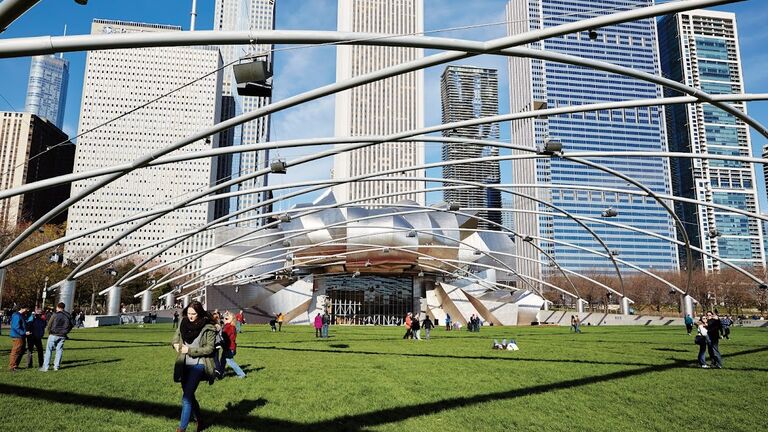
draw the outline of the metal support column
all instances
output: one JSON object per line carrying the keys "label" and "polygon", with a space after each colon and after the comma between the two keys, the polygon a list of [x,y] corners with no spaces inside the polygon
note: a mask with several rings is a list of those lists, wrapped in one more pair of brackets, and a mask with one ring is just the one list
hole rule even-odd
{"label": "metal support column", "polygon": [[70,312],[72,312],[74,308],[74,300],[76,288],[76,280],[63,280],[58,285],[59,294],[58,298],[58,302],[64,303],[65,307],[64,309]]}
{"label": "metal support column", "polygon": [[122,287],[118,285],[109,288],[107,295],[107,315],[119,315],[121,312],[120,307],[120,303]]}

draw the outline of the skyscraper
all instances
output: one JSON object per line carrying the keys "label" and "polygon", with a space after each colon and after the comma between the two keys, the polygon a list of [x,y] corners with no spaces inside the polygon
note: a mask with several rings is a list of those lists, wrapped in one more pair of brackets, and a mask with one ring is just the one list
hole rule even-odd
{"label": "skyscraper", "polygon": [[[469,66],[447,66],[441,77],[442,124],[498,115],[498,70]],[[500,172],[498,160],[486,162],[474,162],[443,166],[443,178],[483,183],[499,184]],[[490,189],[482,193],[475,189],[455,189],[444,191],[444,201],[457,203],[463,208],[497,208],[501,205],[500,190]],[[452,161],[489,156],[499,156],[498,147],[487,146],[465,143],[444,143],[442,150],[442,161]],[[499,124],[493,123],[459,128],[443,131],[443,136],[468,138],[480,140],[499,140]],[[490,211],[483,210],[476,213],[481,217],[501,225],[501,215],[499,211]],[[477,226],[482,229],[500,229],[496,225],[480,220]]]}
{"label": "skyscraper", "polygon": [[[179,90],[137,111],[82,136],[78,140],[75,158],[75,173],[132,161],[213,125],[219,119],[221,79],[221,73],[209,74],[222,66],[218,46],[196,47],[158,47],[88,52],[86,63],[79,132],[85,132],[137,106],[174,90]],[[102,224],[170,204],[208,187],[218,178],[217,167],[210,159],[198,159],[184,162],[137,170],[116,180],[70,207],[67,234],[75,234]],[[125,250],[145,246],[153,242],[197,227],[207,222],[213,213],[213,204],[202,203],[181,209],[155,221],[122,240],[119,246]],[[91,31],[96,34],[181,31],[180,27],[163,25],[104,20],[94,20]],[[94,251],[127,227],[120,226],[67,243],[66,256],[75,261]],[[197,250],[206,242],[204,235],[174,247],[162,256],[166,260]],[[177,152],[201,151],[218,145],[218,135],[191,144]],[[77,194],[97,180],[91,179],[74,183],[72,193]],[[183,85],[199,79],[191,85],[180,89]]]}
{"label": "skyscraper", "polygon": [[[224,31],[247,30],[269,30],[274,29],[275,0],[215,0],[214,30]],[[240,96],[236,93],[232,66],[227,66],[224,72],[222,83],[222,121],[243,113],[254,111],[271,103],[271,97]],[[246,145],[269,142],[270,116],[264,116],[222,133],[222,145]],[[269,166],[269,152],[264,150],[256,152],[250,152],[234,155],[227,168],[225,160],[220,161],[222,170],[231,170],[233,179]],[[229,45],[220,47],[224,64],[228,64],[246,55],[258,55],[268,62],[270,71],[272,63],[271,45]],[[245,209],[265,200],[267,195],[263,192],[238,196],[235,207],[239,209]],[[239,185],[240,191],[263,187],[269,183],[266,175],[255,179],[247,180]],[[259,209],[240,216],[240,218],[249,218],[269,210]],[[262,220],[257,219],[244,223],[248,225],[260,225]]]}
{"label": "skyscraper", "polygon": [[[663,17],[659,22],[660,45],[663,70],[666,76],[712,94],[744,93],[736,19],[733,13],[697,10]],[[692,204],[676,204],[676,212],[683,220],[692,243],[705,251],[745,266],[762,267],[764,262],[763,237],[763,225],[758,220],[730,211]],[[704,154],[744,156],[752,155],[749,129],[741,120],[709,104],[673,105],[667,109],[667,125],[671,151]],[[674,193],[678,196],[731,207],[759,214],[755,168],[753,164],[730,161],[687,159],[676,159],[672,166]],[[719,262],[703,254],[693,253],[696,264],[709,271],[724,268]],[[732,106],[746,113],[746,102],[733,102]],[[678,95],[668,90],[667,95]]]}
{"label": "skyscraper", "polygon": [[25,106],[25,112],[31,113],[47,119],[60,129],[63,129],[63,120],[66,101],[69,72],[69,61],[61,57],[56,57],[52,55],[32,56]]}
{"label": "skyscraper", "polygon": [[[619,214],[609,221],[632,226],[669,238],[676,238],[672,217],[654,199],[613,190],[637,190],[622,179],[569,160],[555,157],[512,161],[513,183],[534,184],[540,187],[518,189],[575,215],[599,218],[603,209],[612,208]],[[536,149],[548,138],[562,141],[564,151],[640,151],[657,152],[667,150],[662,109],[658,107],[643,107],[553,116],[511,122],[512,143]],[[526,58],[510,58],[510,112],[523,112],[545,107],[559,107],[616,101],[662,97],[662,90],[659,86],[632,78],[577,66]],[[558,211],[517,196],[514,201],[516,228],[521,235],[530,235],[565,268],[581,272],[613,273],[613,265],[603,248],[590,233],[571,219],[560,216]],[[599,28],[596,33],[584,32],[552,38],[531,44],[531,48],[568,54],[612,63],[658,75],[660,71],[654,18]],[[516,34],[572,22],[604,13],[605,8],[613,11],[651,5],[653,0],[510,0],[507,5],[508,34]],[[586,222],[622,259],[640,267],[674,271],[678,266],[676,246],[667,241],[612,225]],[[671,190],[667,159],[649,157],[632,159],[605,157],[590,160],[628,175],[660,194],[669,194]],[[521,245],[517,253],[530,260],[520,259],[518,269],[523,274],[535,276],[541,274],[543,256],[531,246]],[[567,185],[581,186],[594,189],[573,189]],[[600,252],[602,257],[579,248]],[[620,265],[623,271],[632,269]]]}
{"label": "skyscraper", "polygon": [[[46,119],[30,113],[0,112],[0,188],[7,189],[29,183],[71,173],[74,159],[74,146],[69,142],[66,134]],[[10,229],[20,222],[36,220],[65,200],[69,197],[70,185],[65,184],[19,195],[0,201],[0,222]],[[66,221],[66,211],[50,221],[54,224]]]}
{"label": "skyscraper", "polygon": [[[386,135],[423,127],[423,71],[415,71],[345,91],[336,95],[335,136]],[[369,0],[338,0],[338,31],[396,34],[415,34],[423,31],[423,0],[403,0],[391,1]],[[374,146],[337,155],[334,159],[333,179],[344,179],[375,172],[424,164],[424,143],[404,142],[378,144]],[[422,49],[340,45],[337,49],[337,82],[399,64],[423,58]],[[414,189],[423,189],[424,183],[420,181],[379,180],[372,182],[357,182],[338,185],[334,190],[339,202],[358,200],[362,202],[392,203],[408,198],[424,204],[424,193],[413,193]],[[400,192],[397,196],[373,200],[365,199],[369,196]],[[414,177],[424,177],[422,169],[395,176],[408,175]]]}

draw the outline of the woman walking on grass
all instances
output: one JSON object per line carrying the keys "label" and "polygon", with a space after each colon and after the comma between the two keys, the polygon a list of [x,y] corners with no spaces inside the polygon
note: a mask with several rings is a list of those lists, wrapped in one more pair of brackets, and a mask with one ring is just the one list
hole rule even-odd
{"label": "woman walking on grass", "polygon": [[195,397],[196,389],[201,381],[206,380],[211,384],[215,381],[214,356],[214,345],[215,331],[210,313],[206,312],[200,302],[195,301],[183,310],[181,323],[172,340],[172,345],[176,351],[177,355],[174,371],[174,381],[181,383],[183,393],[182,398],[182,408],[180,422],[177,432],[185,432],[191,418],[194,417],[196,424],[196,431],[202,431],[204,427],[199,404]]}

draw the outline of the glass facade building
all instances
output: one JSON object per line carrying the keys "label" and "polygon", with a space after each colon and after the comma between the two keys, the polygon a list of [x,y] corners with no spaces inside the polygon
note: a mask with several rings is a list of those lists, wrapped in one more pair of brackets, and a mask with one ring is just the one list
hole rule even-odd
{"label": "glass facade building", "polygon": [[[214,31],[274,30],[275,0],[215,0]],[[222,83],[222,98],[221,121],[249,112],[257,110],[271,103],[271,97],[253,96],[238,96],[232,66],[227,66],[223,74]],[[268,142],[270,135],[270,116],[266,115],[221,133],[220,141],[222,146],[249,145]],[[262,150],[235,154],[229,158],[218,157],[219,172],[231,173],[231,178],[237,178],[267,167],[269,163],[269,150]],[[270,194],[262,191],[237,196],[231,200],[221,200],[217,202],[216,215],[220,217],[233,211],[252,207],[268,199]],[[272,70],[271,44],[255,44],[253,45],[225,45],[220,47],[223,63],[227,65],[248,54],[261,53],[270,53],[266,58],[269,64],[268,70]],[[239,219],[248,219],[241,224],[249,227],[261,225],[262,221],[258,215],[272,211],[271,206],[250,211],[238,216]],[[233,186],[233,190],[249,190],[262,188],[268,185],[268,175],[246,180],[238,186]],[[229,176],[221,181],[229,180]]]}
{"label": "glass facade building", "polygon": [[[635,266],[657,270],[675,270],[679,268],[676,246],[671,242],[676,236],[672,217],[657,201],[642,194],[640,190],[618,177],[566,159],[554,157],[512,161],[513,183],[536,185],[517,189],[556,208],[521,197],[514,197],[515,227],[519,234],[531,236],[566,269],[580,272],[610,274],[616,271],[606,251],[591,233],[561,212],[566,211],[578,217],[595,218],[584,221],[621,259]],[[561,140],[564,152],[667,151],[663,110],[659,107],[634,108],[594,111],[511,122],[512,144],[536,149],[547,139]],[[662,90],[659,86],[632,78],[583,67],[528,58],[510,58],[510,112],[662,97]],[[660,71],[655,19],[645,19],[596,29],[596,33],[584,32],[564,35],[531,44],[530,48],[562,53],[610,63],[657,75]],[[619,0],[510,0],[507,6],[508,34],[512,35],[573,22],[611,12],[652,5],[653,1]],[[590,157],[590,161],[617,171],[643,184],[658,194],[671,194],[670,173],[668,159],[648,156],[628,158],[606,157]],[[522,274],[537,276],[551,269],[542,265],[546,258],[532,247],[518,247],[519,262],[518,269]],[[615,209],[619,216],[600,220],[602,210]],[[635,271],[632,267],[619,263],[621,271]],[[620,225],[632,226],[644,232],[630,230]]]}
{"label": "glass facade building", "polygon": [[31,113],[47,119],[59,128],[63,130],[63,122],[67,92],[69,73],[69,63],[66,59],[49,55],[32,57],[25,106],[25,112]]}
{"label": "glass facade building", "polygon": [[[498,115],[498,70],[469,66],[447,66],[443,73],[441,79],[442,124]],[[482,161],[443,166],[443,178],[487,184],[498,184],[500,177],[499,161]],[[444,191],[444,201],[457,203],[463,208],[501,208],[501,198],[499,189],[486,189],[486,193],[478,193],[478,189],[454,189]],[[500,150],[496,147],[467,143],[444,143],[442,149],[442,161],[451,161],[478,158],[489,156],[498,156]],[[495,141],[499,139],[499,128],[497,123],[458,128],[442,131],[443,136]],[[478,210],[477,216],[500,225],[502,221],[500,212],[496,210]],[[499,226],[479,219],[477,228],[499,230]],[[456,185],[447,182],[446,186]]]}
{"label": "glass facade building", "polygon": [[[659,36],[663,71],[666,76],[711,94],[739,94],[744,92],[735,15],[731,13],[698,10],[663,17],[659,21]],[[759,220],[731,211],[699,205],[678,203],[675,210],[683,220],[692,243],[706,252],[731,261],[739,266],[760,267],[764,264],[763,225]],[[705,155],[748,156],[752,154],[748,127],[733,116],[709,104],[674,105],[667,110],[670,150]],[[677,159],[672,166],[673,183],[675,195],[708,203],[718,204],[753,213],[758,213],[754,165],[737,161],[686,159]],[[694,263],[708,271],[722,269],[722,263],[706,254],[693,253]],[[735,102],[730,105],[746,112],[746,103]],[[668,96],[680,95],[672,91],[667,91]],[[681,261],[687,252],[681,248]]]}

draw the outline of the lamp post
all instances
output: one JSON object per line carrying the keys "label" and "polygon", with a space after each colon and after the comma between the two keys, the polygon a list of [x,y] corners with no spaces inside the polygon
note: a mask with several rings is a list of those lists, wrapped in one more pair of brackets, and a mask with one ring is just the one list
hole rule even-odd
{"label": "lamp post", "polygon": [[47,293],[49,278],[47,275],[44,280],[44,287],[43,287],[41,295],[42,299],[41,310],[45,311],[45,305],[47,294]]}

